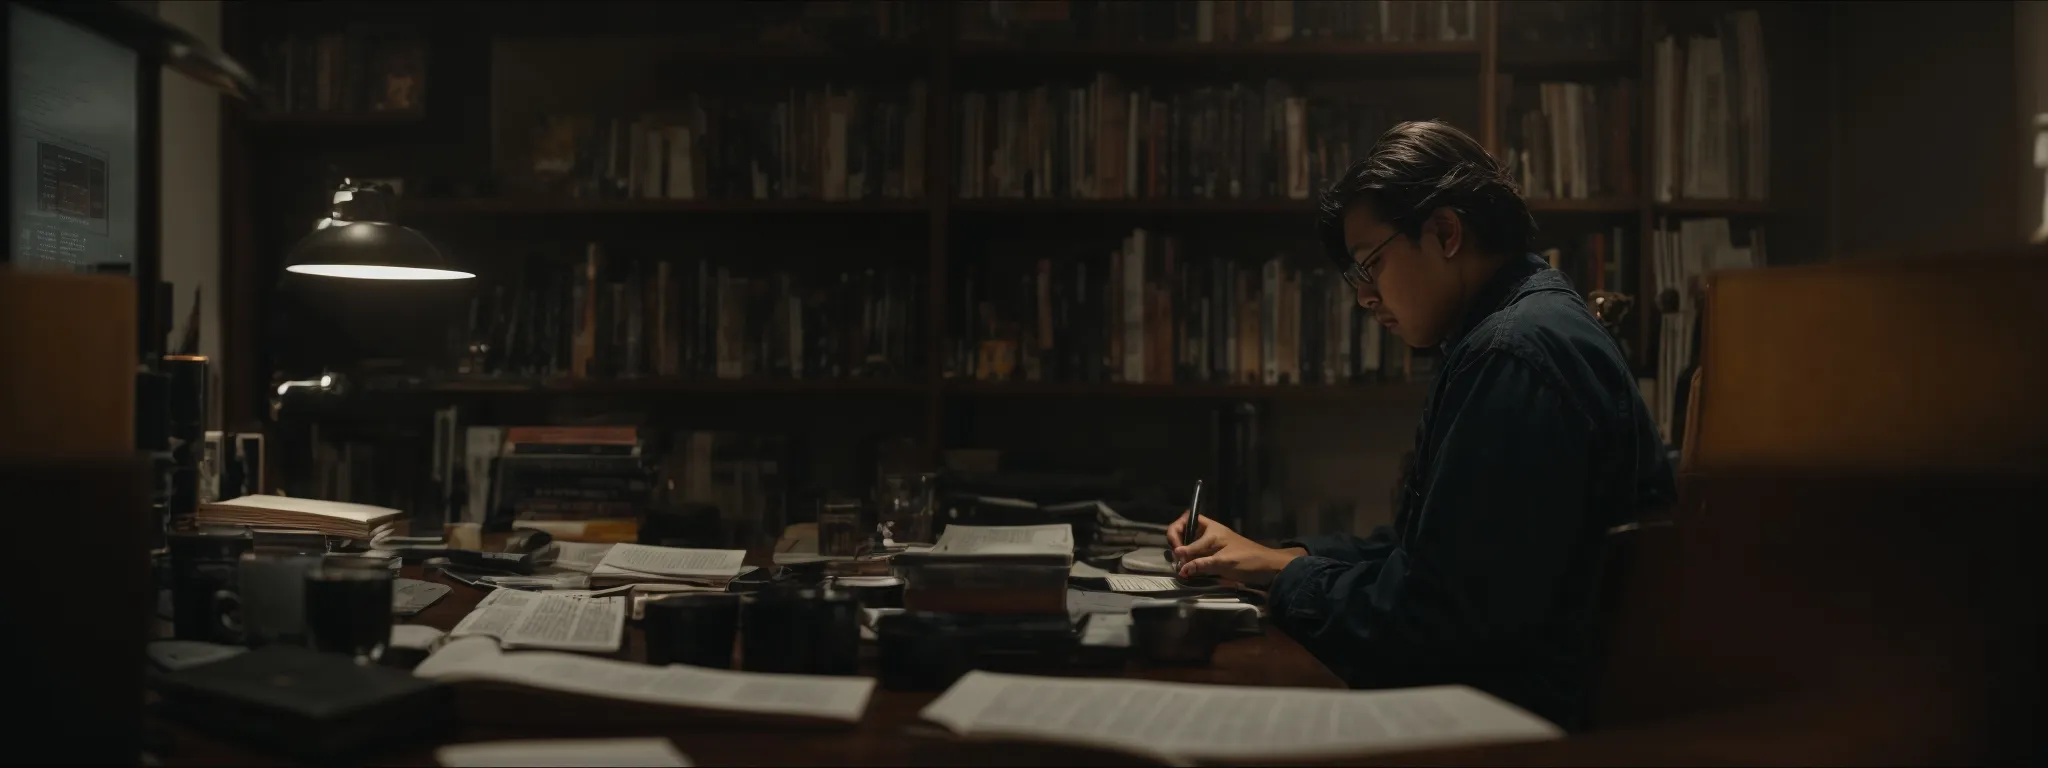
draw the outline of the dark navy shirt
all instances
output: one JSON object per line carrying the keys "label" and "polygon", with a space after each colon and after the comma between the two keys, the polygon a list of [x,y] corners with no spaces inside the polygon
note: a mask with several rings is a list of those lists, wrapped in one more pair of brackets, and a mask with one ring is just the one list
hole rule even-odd
{"label": "dark navy shirt", "polygon": [[1564,276],[1533,255],[1504,265],[1480,292],[1456,333],[1442,343],[1443,358],[1418,425],[1413,469],[1405,476],[1395,523],[1363,539],[1346,534],[1287,543],[1309,551],[1283,569],[1271,587],[1270,608],[1274,621],[1355,688],[1463,684],[1479,688],[1573,730],[1585,726],[1598,660],[1598,599],[1606,530],[1669,503],[1675,492],[1672,471],[1627,361]]}

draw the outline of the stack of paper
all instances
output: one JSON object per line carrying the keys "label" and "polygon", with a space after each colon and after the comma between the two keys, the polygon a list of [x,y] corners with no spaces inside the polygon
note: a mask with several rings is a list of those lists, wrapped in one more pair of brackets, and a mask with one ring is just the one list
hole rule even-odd
{"label": "stack of paper", "polygon": [[482,742],[443,746],[435,751],[436,761],[446,768],[498,768],[602,766],[609,768],[687,768],[693,764],[667,738],[616,738],[612,739],[522,740]]}
{"label": "stack of paper", "polygon": [[1348,691],[1032,677],[975,671],[967,674],[921,712],[921,716],[960,735],[1052,740],[1120,749],[1173,761],[1250,762],[1345,757],[1436,747],[1561,739],[1563,731],[1547,721],[1472,688],[1453,686],[1371,691]]}
{"label": "stack of paper", "polygon": [[1074,548],[1072,525],[1064,523],[1030,526],[977,526],[949,525],[931,549],[924,552],[907,552],[898,557],[905,559],[1020,561],[1027,560],[1058,560],[1062,566],[1071,566]]}
{"label": "stack of paper", "polygon": [[621,648],[627,596],[622,589],[613,593],[574,592],[531,592],[500,588],[488,595],[448,635],[455,638],[478,636],[494,638],[505,648],[538,648],[592,652],[613,652]]}
{"label": "stack of paper", "polygon": [[590,573],[590,586],[598,588],[628,584],[666,584],[712,591],[724,591],[731,580],[742,574],[745,552],[741,550],[686,549],[621,543],[612,546]]}
{"label": "stack of paper", "polygon": [[383,529],[388,529],[402,514],[399,510],[374,506],[269,495],[252,495],[221,502],[201,504],[196,512],[196,522],[202,525],[229,525],[310,530],[329,536],[370,541]]}
{"label": "stack of paper", "polygon": [[679,707],[807,718],[856,724],[862,717],[876,681],[872,677],[750,673],[674,665],[660,668],[629,662],[540,651],[503,653],[495,643],[477,637],[451,641],[415,668],[415,676],[447,682],[477,681],[507,683],[573,694]]}

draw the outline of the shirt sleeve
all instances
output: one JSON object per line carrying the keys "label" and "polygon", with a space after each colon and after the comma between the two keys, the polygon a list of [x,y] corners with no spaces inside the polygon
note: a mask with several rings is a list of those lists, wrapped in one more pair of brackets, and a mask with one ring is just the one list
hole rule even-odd
{"label": "shirt sleeve", "polygon": [[1357,563],[1383,559],[1393,551],[1393,539],[1391,531],[1387,526],[1378,526],[1365,538],[1346,534],[1314,536],[1299,540],[1282,541],[1278,548],[1303,547],[1311,556],[1322,557],[1349,563]]}
{"label": "shirt sleeve", "polygon": [[1275,621],[1354,687],[1380,687],[1443,682],[1452,672],[1515,663],[1513,638],[1529,633],[1550,615],[1587,519],[1589,423],[1527,363],[1501,352],[1479,359],[1450,382],[1430,429],[1437,447],[1428,461],[1419,512],[1382,559],[1353,563],[1318,552],[1293,560],[1276,578],[1268,599]]}

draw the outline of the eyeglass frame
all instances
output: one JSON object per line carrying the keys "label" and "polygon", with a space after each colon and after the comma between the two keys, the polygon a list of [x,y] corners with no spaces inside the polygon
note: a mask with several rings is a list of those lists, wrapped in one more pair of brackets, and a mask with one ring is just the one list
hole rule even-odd
{"label": "eyeglass frame", "polygon": [[1354,262],[1338,274],[1353,290],[1376,284],[1376,278],[1371,271],[1384,258],[1382,254],[1384,248],[1402,233],[1397,227],[1394,232],[1369,251],[1364,258]]}

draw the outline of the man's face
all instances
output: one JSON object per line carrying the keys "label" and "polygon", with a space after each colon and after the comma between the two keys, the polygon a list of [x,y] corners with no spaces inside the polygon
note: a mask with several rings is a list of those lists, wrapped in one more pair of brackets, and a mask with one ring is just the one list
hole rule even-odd
{"label": "man's face", "polygon": [[1462,228],[1455,214],[1441,208],[1423,224],[1421,237],[1414,239],[1397,234],[1393,227],[1378,220],[1367,205],[1353,205],[1343,219],[1346,250],[1353,263],[1369,262],[1367,273],[1371,281],[1355,287],[1358,304],[1373,313],[1375,319],[1412,347],[1430,347],[1439,343],[1457,321],[1463,284],[1451,257],[1458,255]]}

